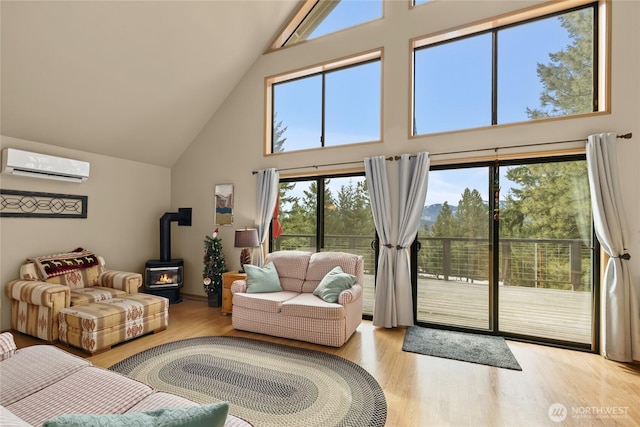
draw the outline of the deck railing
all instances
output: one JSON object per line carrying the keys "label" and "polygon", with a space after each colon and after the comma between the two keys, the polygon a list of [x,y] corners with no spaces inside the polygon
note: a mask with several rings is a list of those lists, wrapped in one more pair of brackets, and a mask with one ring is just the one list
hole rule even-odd
{"label": "deck railing", "polygon": [[[591,291],[591,248],[580,239],[530,239],[509,238],[500,240],[500,254],[499,283],[504,285],[549,288],[579,291]],[[420,277],[467,282],[487,282],[489,275],[489,259],[491,248],[488,240],[480,238],[420,237],[421,249],[418,254],[418,273]],[[375,254],[371,247],[372,237],[353,235],[325,235],[324,242],[325,251],[343,251],[362,255],[365,260],[365,274],[375,274]],[[316,236],[302,234],[284,234],[273,241],[273,250],[301,250],[316,251]]]}

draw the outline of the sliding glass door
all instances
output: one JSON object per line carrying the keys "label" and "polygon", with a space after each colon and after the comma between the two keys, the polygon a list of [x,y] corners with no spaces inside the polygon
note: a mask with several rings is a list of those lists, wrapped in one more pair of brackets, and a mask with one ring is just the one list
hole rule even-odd
{"label": "sliding glass door", "polygon": [[289,250],[300,250],[313,252],[328,251],[338,251],[352,253],[364,256],[365,264],[365,274],[363,286],[363,314],[372,316],[374,304],[375,270],[375,252],[370,245],[375,236],[375,231],[364,173],[328,176],[280,179],[280,198],[278,218],[283,232],[276,236],[272,234],[270,251]]}
{"label": "sliding glass door", "polygon": [[489,319],[490,309],[490,211],[487,199],[487,191],[489,167],[483,166],[444,170],[432,170],[429,174],[429,187],[423,213],[423,224],[418,233],[421,248],[418,254],[417,306],[416,315],[418,322],[435,323],[468,328],[488,330],[490,326]]}
{"label": "sliding glass door", "polygon": [[498,329],[503,332],[519,335],[534,336],[552,340],[591,344],[593,337],[593,252],[591,207],[586,164],[584,160],[561,162],[527,163],[508,165],[500,168],[500,183],[506,191],[499,225],[500,243],[498,300],[499,304]]}
{"label": "sliding glass door", "polygon": [[419,248],[417,253],[415,293],[416,319],[417,324],[477,330],[583,348],[592,348],[595,343],[594,307],[595,302],[594,244],[586,163],[584,156],[542,160],[497,162],[452,168],[432,167],[421,228],[418,234]]}

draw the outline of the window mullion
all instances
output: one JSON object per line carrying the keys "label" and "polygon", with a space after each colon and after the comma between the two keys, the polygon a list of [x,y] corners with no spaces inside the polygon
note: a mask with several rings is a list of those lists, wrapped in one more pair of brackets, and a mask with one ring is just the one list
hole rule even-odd
{"label": "window mullion", "polygon": [[491,106],[491,125],[496,125],[498,121],[498,53],[498,32],[494,30],[492,33],[492,71]]}
{"label": "window mullion", "polygon": [[317,198],[317,221],[316,228],[317,232],[316,239],[316,252],[321,252],[324,248],[324,232],[325,228],[324,224],[325,220],[325,178],[317,178],[317,187],[318,191]]}
{"label": "window mullion", "polygon": [[326,99],[325,101],[326,93],[326,73],[322,72],[322,85],[321,104],[321,134],[320,139],[321,147],[325,147],[325,113]]}
{"label": "window mullion", "polygon": [[594,5],[593,8],[593,61],[592,67],[593,73],[593,103],[592,108],[594,113],[600,110],[599,101],[600,97],[599,84],[599,75],[600,71],[599,60],[599,44],[600,42],[599,37],[600,33],[599,26],[599,8]]}

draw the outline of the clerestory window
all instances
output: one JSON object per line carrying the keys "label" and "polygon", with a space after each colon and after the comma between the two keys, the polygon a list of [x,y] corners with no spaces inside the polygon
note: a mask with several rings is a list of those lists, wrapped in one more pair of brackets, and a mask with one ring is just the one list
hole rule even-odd
{"label": "clerestory window", "polygon": [[301,5],[290,21],[268,49],[272,51],[283,47],[290,46],[303,41],[309,40],[361,24],[374,20],[382,18],[383,14],[383,0],[306,0]]}
{"label": "clerestory window", "polygon": [[328,147],[381,140],[381,73],[382,50],[377,50],[352,57],[312,67],[307,69],[268,78],[266,86],[267,109],[267,154],[289,151]]}
{"label": "clerestory window", "polygon": [[412,41],[413,55],[413,107],[411,135],[419,135],[542,119],[586,114],[605,110],[604,94],[605,80],[604,65],[599,50],[599,16],[606,3],[589,3],[573,1],[568,4],[584,3],[568,10],[549,10],[549,5],[539,11],[530,10],[504,18],[498,18],[447,34],[416,39]]}

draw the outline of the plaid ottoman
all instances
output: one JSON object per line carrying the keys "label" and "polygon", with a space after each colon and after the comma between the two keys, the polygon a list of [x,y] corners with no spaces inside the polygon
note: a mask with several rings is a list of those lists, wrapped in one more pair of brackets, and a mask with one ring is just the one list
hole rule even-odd
{"label": "plaid ottoman", "polygon": [[111,346],[151,332],[158,332],[166,329],[168,322],[168,312],[169,300],[164,297],[140,293],[82,305],[78,305],[62,309],[59,314],[59,338],[61,342],[80,348],[90,353],[109,350]]}

